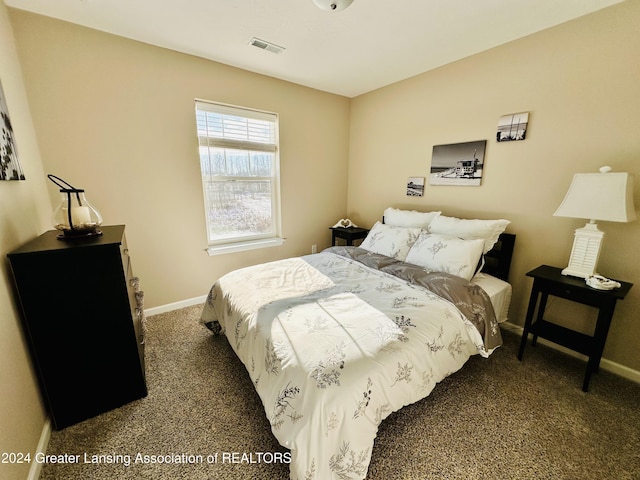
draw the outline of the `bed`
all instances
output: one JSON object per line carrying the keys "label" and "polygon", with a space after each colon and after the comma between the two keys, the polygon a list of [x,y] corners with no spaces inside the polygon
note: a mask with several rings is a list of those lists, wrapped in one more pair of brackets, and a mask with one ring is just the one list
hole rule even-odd
{"label": "bed", "polygon": [[260,397],[278,443],[291,450],[290,479],[295,480],[365,479],[378,426],[389,414],[428,395],[438,382],[460,369],[473,354],[488,357],[502,343],[498,323],[506,319],[511,289],[506,281],[516,236],[503,232],[509,221],[469,220],[441,216],[439,212],[418,212],[386,209],[384,222],[377,222],[359,247],[332,246],[320,253],[261,264],[230,272],[213,283],[200,319],[216,334],[223,332],[247,370]]}

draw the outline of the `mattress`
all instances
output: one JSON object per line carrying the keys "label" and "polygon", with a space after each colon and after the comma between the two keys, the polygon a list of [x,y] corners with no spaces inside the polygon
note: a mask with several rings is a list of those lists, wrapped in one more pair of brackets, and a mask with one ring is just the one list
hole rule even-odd
{"label": "mattress", "polygon": [[502,323],[508,320],[509,311],[512,293],[512,287],[509,283],[487,274],[481,273],[477,273],[470,282],[482,288],[489,296],[498,322]]}

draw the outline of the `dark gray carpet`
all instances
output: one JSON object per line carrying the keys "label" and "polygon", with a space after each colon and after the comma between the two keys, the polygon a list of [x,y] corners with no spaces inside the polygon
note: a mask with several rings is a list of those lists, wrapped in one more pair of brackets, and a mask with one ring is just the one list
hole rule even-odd
{"label": "dark gray carpet", "polygon": [[[504,331],[505,344],[488,359],[473,357],[461,370],[439,384],[428,398],[393,414],[381,424],[367,478],[373,480],[436,479],[536,479],[565,480],[640,479],[640,386],[604,371],[593,376],[589,394],[581,391],[585,363],[543,346],[528,347],[522,363],[515,358],[520,337]],[[151,317],[147,321],[146,361],[149,395],[145,398],[63,430],[53,432],[47,454],[79,455],[80,464],[44,464],[41,480],[184,479],[288,479],[287,463],[222,463],[222,453],[253,454],[254,462],[260,453],[286,452],[273,438],[261,404],[245,370],[223,337],[214,337],[197,322],[201,308],[197,306]],[[134,463],[138,453],[144,456],[175,455],[170,463]],[[186,455],[201,455],[203,463],[176,463],[190,460]],[[93,455],[102,455],[98,464],[83,463],[85,453],[90,461]],[[218,453],[218,463],[207,464],[207,456]],[[110,454],[118,463],[108,463]],[[128,455],[132,464],[124,464]]]}

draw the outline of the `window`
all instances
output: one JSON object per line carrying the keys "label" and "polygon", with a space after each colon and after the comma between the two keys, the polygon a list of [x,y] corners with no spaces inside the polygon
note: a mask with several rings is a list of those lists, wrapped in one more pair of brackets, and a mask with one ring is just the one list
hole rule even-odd
{"label": "window", "polygon": [[278,118],[276,114],[196,100],[196,117],[209,249],[209,254],[214,254],[282,244],[280,225],[278,134]]}

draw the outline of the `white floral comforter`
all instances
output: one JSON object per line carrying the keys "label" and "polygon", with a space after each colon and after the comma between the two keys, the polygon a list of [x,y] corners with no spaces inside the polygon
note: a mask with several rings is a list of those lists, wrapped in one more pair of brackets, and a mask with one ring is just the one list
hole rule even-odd
{"label": "white floral comforter", "polygon": [[[422,287],[365,265],[350,255],[344,256],[343,247],[330,249],[319,254],[273,262],[237,270],[220,278],[212,288],[202,314],[202,322],[219,322],[232,347],[246,367],[261,399],[275,436],[281,444],[291,450],[290,478],[296,480],[365,479],[378,426],[390,413],[427,396],[439,381],[461,368],[471,355],[478,354],[487,357],[491,352],[478,330],[452,303]],[[498,330],[488,296],[486,302],[466,309],[483,315],[489,331]]]}

